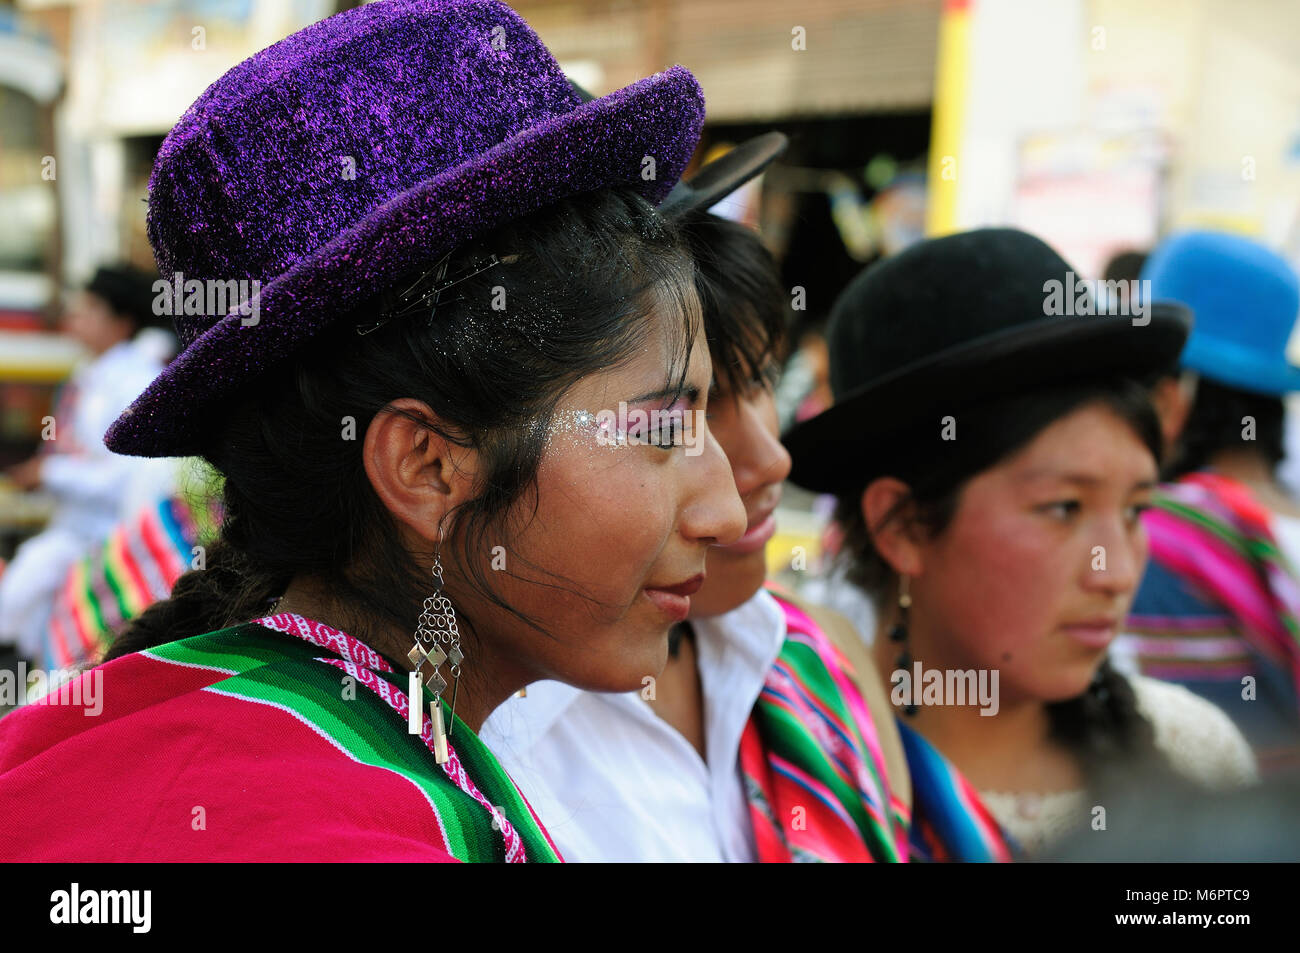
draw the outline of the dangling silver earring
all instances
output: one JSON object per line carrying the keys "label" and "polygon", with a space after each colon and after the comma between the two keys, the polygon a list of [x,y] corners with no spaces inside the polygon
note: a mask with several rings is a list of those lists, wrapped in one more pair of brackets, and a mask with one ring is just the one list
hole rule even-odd
{"label": "dangling silver earring", "polygon": [[[415,668],[413,689],[422,697],[422,686],[427,682],[434,697],[429,708],[433,725],[435,759],[439,765],[448,761],[447,740],[452,734],[461,665],[464,660],[454,607],[444,592],[443,572],[440,557],[442,526],[432,569],[435,591],[425,601],[417,627],[414,644],[407,657]],[[451,726],[445,725],[440,697],[448,684],[441,674],[440,668],[443,662],[449,662],[452,681]],[[432,666],[432,672],[426,677],[425,666]]]}

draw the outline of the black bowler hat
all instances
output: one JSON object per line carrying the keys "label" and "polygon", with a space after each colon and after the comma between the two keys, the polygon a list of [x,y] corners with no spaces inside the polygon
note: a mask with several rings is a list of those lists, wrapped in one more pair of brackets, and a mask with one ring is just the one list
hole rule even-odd
{"label": "black bowler hat", "polygon": [[939,431],[944,415],[960,419],[961,411],[981,402],[1062,383],[1126,376],[1140,379],[1175,365],[1191,326],[1191,311],[1177,304],[1142,302],[1145,313],[1097,314],[1091,288],[1063,258],[1041,240],[1014,229],[983,229],[922,242],[858,274],[835,303],[827,332],[833,407],[792,429],[783,439],[793,459],[792,482],[811,490],[836,493],[850,491],[887,472],[890,461],[890,438],[927,426]]}

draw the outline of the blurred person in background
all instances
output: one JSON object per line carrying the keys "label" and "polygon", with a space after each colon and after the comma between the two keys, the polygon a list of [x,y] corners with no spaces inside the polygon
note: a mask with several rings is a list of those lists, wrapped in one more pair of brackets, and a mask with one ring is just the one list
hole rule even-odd
{"label": "blurred person in background", "polygon": [[1263,774],[1300,766],[1300,576],[1300,505],[1278,479],[1277,468],[1284,455],[1285,395],[1300,390],[1300,369],[1288,364],[1285,349],[1300,307],[1300,283],[1285,260],[1249,239],[1202,230],[1173,235],[1156,249],[1142,271],[1155,301],[1177,301],[1193,310],[1194,329],[1177,364],[1162,372],[1152,389],[1173,454],[1154,508],[1144,516],[1152,557],[1131,611],[1126,634],[1113,646],[1118,665],[1181,684],[1217,704],[1234,719],[1253,746]]}
{"label": "blurred person in background", "polygon": [[531,684],[525,695],[510,698],[489,717],[481,733],[539,814],[566,859],[581,861],[749,862],[906,860],[907,780],[902,748],[880,683],[858,637],[845,620],[765,587],[766,553],[790,460],[779,439],[773,389],[778,356],[786,333],[786,300],[772,258],[755,231],[704,210],[773,160],[785,137],[770,133],[750,141],[700,170],[660,207],[678,223],[691,249],[715,379],[709,401],[709,427],[726,454],[749,520],[746,534],[733,544],[710,547],[703,585],[691,597],[690,617],[671,632],[668,664],[647,690],[617,694],[590,693],[553,681]]}
{"label": "blurred person in background", "polygon": [[832,400],[829,382],[829,367],[824,322],[801,320],[791,329],[790,336],[794,346],[779,380],[775,394],[780,429],[783,433],[795,424],[814,416],[831,405]]}
{"label": "blurred person in background", "polygon": [[1006,860],[1033,855],[1090,818],[1091,790],[1140,764],[1212,788],[1250,783],[1256,775],[1249,748],[1223,712],[1185,689],[1113,671],[1105,658],[1141,576],[1146,551],[1139,516],[1157,480],[1161,443],[1156,416],[1140,378],[1177,357],[1189,322],[1184,308],[1158,309],[1141,328],[1126,316],[1064,317],[1044,313],[1048,283],[1066,284],[1073,269],[1051,248],[1023,231],[987,229],[924,242],[865,271],[838,300],[830,327],[834,408],[787,434],[795,484],[837,495],[850,578],[874,599],[879,620],[873,650],[878,670],[888,674],[910,768],[915,856],[942,860]]}
{"label": "blurred person in background", "polygon": [[102,442],[109,425],[165,366],[170,336],[153,310],[153,276],[129,265],[101,266],[84,289],[75,296],[61,321],[61,331],[82,344],[90,356],[61,388],[46,439],[36,455],[5,472],[22,490],[45,490],[55,498],[55,511],[46,529],[20,546],[0,577],[0,642],[16,643],[20,656],[40,660],[55,595],[69,567],[105,538],[125,513],[170,491],[174,480],[173,461],[146,461],[113,454]]}
{"label": "blurred person in background", "polygon": [[106,539],[70,566],[59,588],[37,661],[51,669],[65,670],[96,663],[125,625],[155,603],[168,598],[176,581],[188,570],[206,568],[206,552],[218,539],[222,519],[221,476],[199,457],[159,459],[175,461],[176,492],[145,503],[115,526]]}

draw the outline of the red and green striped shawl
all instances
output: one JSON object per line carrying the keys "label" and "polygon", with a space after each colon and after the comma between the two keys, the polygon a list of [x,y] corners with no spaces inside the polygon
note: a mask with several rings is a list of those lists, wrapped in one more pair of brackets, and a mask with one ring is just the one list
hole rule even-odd
{"label": "red and green striped shawl", "polygon": [[52,668],[64,669],[97,661],[122,625],[156,602],[168,598],[178,577],[195,565],[196,546],[209,545],[218,537],[222,511],[220,492],[223,477],[203,461],[188,457],[179,468],[179,487],[174,495],[142,507],[112,530],[105,542],[70,568],[56,596],[42,653],[42,662]]}
{"label": "red and green striped shawl", "polygon": [[868,707],[854,681],[849,663],[811,617],[773,591],[786,619],[787,637],[769,674],[741,741],[741,767],[755,833],[758,859],[763,862],[843,861],[850,862],[908,860],[908,813],[891,789],[877,731]]}
{"label": "red and green striped shawl", "polygon": [[98,715],[85,706],[31,704],[0,720],[0,859],[34,861],[557,861],[559,857],[535,815],[497,760],[458,718],[448,763],[436,764],[428,720],[422,737],[407,730],[407,677],[362,643],[330,627],[289,613],[174,642],[115,660],[79,677],[102,679]]}

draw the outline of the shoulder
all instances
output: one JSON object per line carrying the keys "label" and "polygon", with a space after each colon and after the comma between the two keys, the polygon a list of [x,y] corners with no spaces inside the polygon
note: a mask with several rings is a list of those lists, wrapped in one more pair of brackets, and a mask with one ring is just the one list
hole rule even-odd
{"label": "shoulder", "polygon": [[1153,725],[1156,745],[1168,758],[1171,766],[1177,773],[1208,788],[1230,788],[1252,784],[1258,780],[1258,771],[1252,750],[1240,731],[1221,709],[1182,686],[1139,675],[1127,677],[1134,690],[1138,708]]}
{"label": "shoulder", "polygon": [[0,722],[0,772],[92,733],[102,744],[110,744],[124,732],[136,730],[141,724],[154,723],[167,708],[182,699],[201,700],[200,690],[230,677],[250,663],[229,655],[227,650],[254,636],[236,627],[135,652],[84,670],[41,699],[18,708]]}
{"label": "shoulder", "polygon": [[414,770],[415,756],[404,757],[402,724],[381,718],[363,688],[351,699],[339,684],[344,672],[300,656],[298,647],[255,626],[240,626],[121,657],[79,677],[79,696],[22,708],[0,721],[0,856],[30,860],[102,861],[443,859],[450,851],[441,820],[439,793]]}
{"label": "shoulder", "polygon": [[836,611],[785,592],[772,592],[778,604],[792,606],[816,625],[831,647],[827,664],[836,666],[853,682],[864,701],[875,729],[893,792],[903,805],[910,807],[912,797],[910,777],[893,707],[885,691],[885,683],[859,630],[848,618]]}
{"label": "shoulder", "polygon": [[786,616],[787,626],[792,629],[809,629],[818,637],[820,648],[827,661],[848,674],[858,683],[870,681],[874,685],[881,683],[873,658],[856,626],[846,616],[835,610],[783,591],[771,591],[771,595]]}

